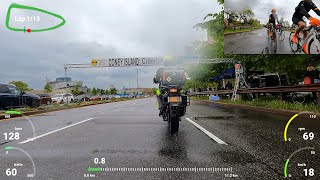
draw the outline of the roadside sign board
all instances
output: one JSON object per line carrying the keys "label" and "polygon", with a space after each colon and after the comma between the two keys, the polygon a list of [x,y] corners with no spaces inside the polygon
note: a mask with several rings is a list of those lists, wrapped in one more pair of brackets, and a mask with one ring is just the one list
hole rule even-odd
{"label": "roadside sign board", "polygon": [[[95,59],[96,63],[96,65],[93,64],[95,63],[92,63],[92,66],[97,67],[124,67],[143,66],[159,66],[163,65],[164,61],[164,58],[162,57],[142,57],[138,58],[118,58],[100,59]],[[94,61],[93,59],[92,61]]]}
{"label": "roadside sign board", "polygon": [[182,65],[195,64],[199,64],[199,56],[181,56],[171,57],[167,56],[165,57],[147,57],[127,58],[118,58],[98,59],[93,59],[91,62],[91,66],[94,67],[125,67],[144,66],[152,66],[173,65]]}
{"label": "roadside sign board", "polygon": [[92,66],[96,67],[97,65],[97,60],[92,60],[91,63]]}

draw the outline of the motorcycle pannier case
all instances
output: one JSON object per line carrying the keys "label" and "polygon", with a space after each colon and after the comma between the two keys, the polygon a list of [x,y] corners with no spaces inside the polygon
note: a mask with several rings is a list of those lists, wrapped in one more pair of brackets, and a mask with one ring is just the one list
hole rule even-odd
{"label": "motorcycle pannier case", "polygon": [[186,80],[185,71],[183,70],[165,70],[163,71],[163,75],[162,82],[163,80],[163,85],[167,86],[170,85],[179,85],[181,86],[185,84]]}

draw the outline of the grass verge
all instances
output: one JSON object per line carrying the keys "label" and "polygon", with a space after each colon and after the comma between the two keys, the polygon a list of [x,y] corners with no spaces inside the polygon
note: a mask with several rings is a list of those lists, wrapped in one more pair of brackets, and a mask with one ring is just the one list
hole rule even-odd
{"label": "grass verge", "polygon": [[[259,107],[275,109],[282,110],[289,110],[304,111],[308,111],[316,113],[320,113],[320,107],[314,104],[308,104],[292,103],[285,101],[270,99],[271,100],[265,99],[252,101],[238,100],[234,101],[226,99],[222,99],[218,101],[215,101],[219,103],[219,102],[227,104],[234,104],[251,106],[255,107]],[[209,100],[209,97],[193,97],[190,99],[195,100]]]}
{"label": "grass verge", "polygon": [[224,35],[232,34],[239,33],[248,32],[261,29],[263,28],[246,28],[244,29],[237,29],[235,30],[231,29],[227,29],[224,31]]}

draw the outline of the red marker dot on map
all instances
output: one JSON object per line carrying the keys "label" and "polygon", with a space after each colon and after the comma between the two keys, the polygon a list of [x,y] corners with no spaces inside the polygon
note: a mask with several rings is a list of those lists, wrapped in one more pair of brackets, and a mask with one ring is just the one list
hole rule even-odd
{"label": "red marker dot on map", "polygon": [[31,29],[27,29],[27,32],[30,33],[31,31]]}

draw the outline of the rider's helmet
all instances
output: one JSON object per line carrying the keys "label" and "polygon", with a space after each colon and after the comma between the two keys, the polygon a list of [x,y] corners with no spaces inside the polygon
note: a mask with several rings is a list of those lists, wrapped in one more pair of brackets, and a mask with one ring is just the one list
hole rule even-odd
{"label": "rider's helmet", "polygon": [[276,13],[276,9],[274,7],[271,12],[274,13]]}

